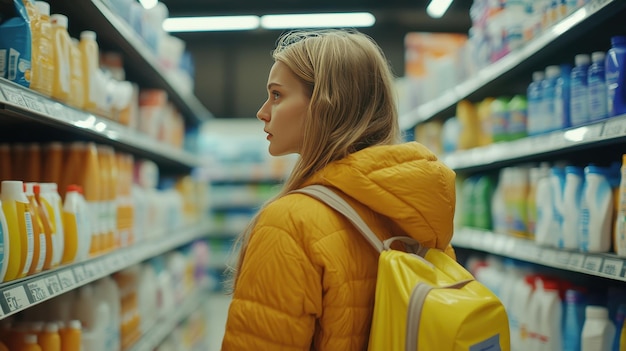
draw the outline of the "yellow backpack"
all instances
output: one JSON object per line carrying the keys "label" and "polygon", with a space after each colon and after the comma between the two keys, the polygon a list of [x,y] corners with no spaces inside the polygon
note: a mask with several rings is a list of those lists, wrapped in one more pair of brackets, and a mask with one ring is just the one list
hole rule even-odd
{"label": "yellow backpack", "polygon": [[[320,185],[313,185],[297,190],[320,200],[349,219],[380,254],[375,299],[368,351],[510,351],[509,321],[502,302],[456,261],[440,250],[421,247],[417,241],[408,237],[395,237],[381,242],[350,205],[332,190]],[[412,252],[394,250],[389,247],[396,241],[403,241]]]}

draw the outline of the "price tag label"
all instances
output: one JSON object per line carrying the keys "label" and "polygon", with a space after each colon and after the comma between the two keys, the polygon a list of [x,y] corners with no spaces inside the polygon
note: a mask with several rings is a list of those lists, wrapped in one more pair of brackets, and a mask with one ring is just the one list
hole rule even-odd
{"label": "price tag label", "polygon": [[14,288],[3,291],[3,297],[5,301],[9,313],[17,311],[22,309],[26,307],[29,303],[28,298],[23,286],[20,285]]}
{"label": "price tag label", "polygon": [[602,265],[602,257],[596,256],[587,256],[584,261],[584,267],[583,265],[584,270],[585,270],[592,273],[599,273]]}
{"label": "price tag label", "polygon": [[26,102],[25,102],[21,92],[19,90],[11,88],[6,86],[2,86],[2,90],[7,101],[8,102],[15,105],[22,107],[27,107]]}
{"label": "price tag label", "polygon": [[621,277],[622,275],[622,271],[624,262],[622,260],[616,259],[605,259],[603,263],[602,270],[601,272],[606,275],[613,277]]}
{"label": "price tag label", "polygon": [[68,269],[67,269],[58,273],[58,275],[60,282],[61,287],[63,291],[67,291],[72,289],[76,286],[76,281],[73,272]]}
{"label": "price tag label", "polygon": [[564,137],[563,133],[559,132],[555,132],[551,134],[549,134],[549,139],[547,143],[549,151],[550,150],[554,150],[559,149],[565,146],[566,144],[566,140]]}
{"label": "price tag label", "polygon": [[583,266],[583,262],[584,264],[585,257],[583,254],[573,253],[570,255],[570,259],[568,265],[571,268],[575,270],[581,269]]}
{"label": "price tag label", "polygon": [[45,284],[46,284],[49,295],[50,296],[54,296],[59,294],[62,290],[61,285],[59,279],[56,275],[55,275],[45,278]]}
{"label": "price tag label", "polygon": [[547,265],[556,265],[558,260],[558,253],[556,250],[548,249],[542,249],[540,255],[540,257],[538,257],[538,262],[541,262]]}
{"label": "price tag label", "polygon": [[622,136],[626,133],[626,118],[614,118],[606,121],[603,128],[602,137],[605,138],[612,138]]}
{"label": "price tag label", "polygon": [[90,279],[95,277],[97,273],[96,272],[95,263],[92,262],[84,265],[84,274],[86,279]]}
{"label": "price tag label", "polygon": [[44,300],[48,298],[49,296],[46,285],[44,280],[39,280],[27,283],[26,285],[31,297],[30,301],[33,303],[36,303]]}
{"label": "price tag label", "polygon": [[559,266],[566,266],[569,264],[570,260],[570,253],[565,251],[560,251],[559,253],[558,251],[556,262]]}
{"label": "price tag label", "polygon": [[83,267],[84,266],[78,266],[73,268],[74,275],[76,280],[76,283],[79,283],[87,279],[85,271]]}
{"label": "price tag label", "polygon": [[588,141],[595,140],[601,137],[603,128],[603,124],[601,123],[595,123],[597,124],[590,125],[585,128],[588,128],[586,133],[583,140]]}
{"label": "price tag label", "polygon": [[29,96],[29,94],[23,94],[23,98],[25,102],[27,108],[35,112],[37,112],[43,114],[48,114],[48,112],[46,109],[45,105],[36,98],[37,97]]}

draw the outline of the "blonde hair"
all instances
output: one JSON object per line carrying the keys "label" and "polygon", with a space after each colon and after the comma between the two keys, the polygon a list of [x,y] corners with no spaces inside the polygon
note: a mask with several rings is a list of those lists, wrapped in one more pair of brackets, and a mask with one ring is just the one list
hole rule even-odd
{"label": "blonde hair", "polygon": [[[272,55],[275,61],[283,62],[301,81],[311,94],[307,117],[304,124],[304,136],[299,158],[281,190],[269,203],[300,187],[310,177],[333,161],[341,159],[352,153],[371,146],[394,144],[400,142],[400,135],[393,84],[394,78],[387,61],[380,47],[369,36],[354,30],[321,30],[317,31],[295,31],[287,33],[280,37]],[[236,246],[240,248],[239,257],[232,282],[233,288],[236,283],[238,271],[242,263],[249,237],[256,221],[256,216],[240,237]]]}

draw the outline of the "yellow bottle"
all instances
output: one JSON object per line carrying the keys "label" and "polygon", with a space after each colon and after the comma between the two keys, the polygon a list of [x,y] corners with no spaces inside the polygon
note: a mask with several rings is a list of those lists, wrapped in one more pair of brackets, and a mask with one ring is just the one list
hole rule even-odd
{"label": "yellow bottle", "polygon": [[42,351],[41,347],[37,344],[37,335],[33,334],[26,334],[24,337],[23,342],[21,346],[18,351]]}
{"label": "yellow bottle", "polygon": [[2,209],[2,203],[0,200],[0,282],[2,282],[5,275],[7,271],[10,249],[10,240],[8,228],[6,218]]}
{"label": "yellow bottle", "polygon": [[47,2],[41,1],[35,1],[35,6],[38,13],[34,18],[31,18],[32,36],[32,66],[31,70],[32,74],[30,88],[48,96],[52,95],[52,89],[54,77],[54,67],[52,59],[53,54],[52,37],[52,30],[50,20],[50,6]]}
{"label": "yellow bottle", "polygon": [[45,206],[44,201],[41,196],[41,187],[38,183],[34,183],[33,186],[34,199],[36,204],[37,211],[43,230],[45,237],[45,247],[46,249],[44,258],[43,269],[47,270],[53,267],[53,262],[54,252],[56,248],[54,241],[52,224],[50,214]]}
{"label": "yellow bottle", "polygon": [[11,248],[9,252],[9,262],[5,277],[5,281],[12,280],[18,278],[24,277],[29,270],[32,262],[33,254],[34,238],[31,219],[28,210],[28,202],[24,194],[22,181],[2,181],[0,199],[2,200],[3,210],[7,219],[9,234],[9,240]]}
{"label": "yellow bottle", "polygon": [[84,99],[83,64],[82,52],[79,47],[79,41],[75,38],[71,38],[71,44],[70,53],[71,61],[70,66],[71,70],[70,79],[70,98],[68,102],[71,106],[78,108],[82,108]]}
{"label": "yellow bottle", "polygon": [[[89,239],[89,226],[86,219],[86,206],[82,194],[82,188],[77,185],[70,185],[67,190],[63,207],[63,222],[65,235],[64,252],[62,262],[64,264],[75,262],[80,249],[86,245],[84,241]],[[81,260],[86,257],[80,257]]]}
{"label": "yellow bottle", "polygon": [[79,169],[81,176],[81,180],[80,184],[83,188],[84,197],[89,209],[88,209],[90,228],[90,240],[87,241],[91,244],[88,250],[89,257],[99,254],[102,250],[104,235],[103,215],[104,201],[103,203],[105,180],[102,176],[105,166],[103,162],[104,156],[100,154],[101,147],[92,142],[86,144],[83,160]]}
{"label": "yellow bottle", "polygon": [[66,327],[62,328],[59,332],[61,340],[61,351],[74,351],[81,350],[82,336],[82,328],[80,320],[71,320]]}
{"label": "yellow bottle", "polygon": [[96,39],[96,33],[92,31],[83,31],[80,35],[80,40],[79,47],[82,54],[83,63],[82,67],[83,71],[83,90],[84,92],[82,108],[88,111],[96,113],[98,112],[98,107],[99,94],[102,94],[98,86],[98,76],[97,72],[99,69],[99,48]]}
{"label": "yellow bottle", "polygon": [[28,272],[29,275],[35,274],[41,272],[43,268],[46,256],[47,247],[46,246],[46,237],[41,219],[39,215],[39,211],[34,193],[34,183],[30,182],[31,183],[24,183],[24,192],[28,202],[28,209],[31,220],[34,238],[33,243],[33,254],[32,263]]}
{"label": "yellow bottle", "polygon": [[68,26],[68,20],[67,16],[59,14],[53,14],[50,19],[52,25],[53,51],[54,78],[53,82],[52,97],[62,102],[68,102],[71,90],[71,72],[70,68],[71,56],[71,40],[67,30]]}
{"label": "yellow bottle", "polygon": [[40,346],[42,351],[61,351],[61,339],[58,327],[56,323],[47,323],[44,328],[40,335],[38,342]]}
{"label": "yellow bottle", "polygon": [[61,262],[63,257],[65,238],[63,220],[63,206],[61,197],[58,191],[58,187],[56,183],[40,183],[40,193],[39,198],[40,202],[48,214],[48,218],[50,219],[50,225],[52,232],[52,254],[53,252],[51,267],[55,267],[62,263]]}

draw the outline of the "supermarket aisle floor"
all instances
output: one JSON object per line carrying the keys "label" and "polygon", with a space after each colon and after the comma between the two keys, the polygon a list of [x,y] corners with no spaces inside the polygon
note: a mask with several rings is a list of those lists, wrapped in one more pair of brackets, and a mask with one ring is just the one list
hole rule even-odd
{"label": "supermarket aisle floor", "polygon": [[209,312],[207,338],[209,349],[206,351],[220,351],[221,344],[224,333],[228,310],[229,304],[230,306],[231,297],[220,293],[213,293],[209,295],[209,299],[207,303],[207,312]]}

